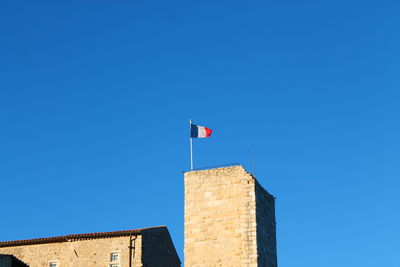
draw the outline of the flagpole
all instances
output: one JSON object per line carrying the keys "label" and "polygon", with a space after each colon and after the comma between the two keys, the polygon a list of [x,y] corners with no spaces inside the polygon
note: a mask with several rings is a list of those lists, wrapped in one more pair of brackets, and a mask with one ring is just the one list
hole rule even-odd
{"label": "flagpole", "polygon": [[190,166],[191,170],[190,168],[191,172],[193,169],[193,155],[192,151],[193,152],[192,144],[191,129],[192,121],[191,119],[189,120],[190,124],[190,165],[191,167]]}

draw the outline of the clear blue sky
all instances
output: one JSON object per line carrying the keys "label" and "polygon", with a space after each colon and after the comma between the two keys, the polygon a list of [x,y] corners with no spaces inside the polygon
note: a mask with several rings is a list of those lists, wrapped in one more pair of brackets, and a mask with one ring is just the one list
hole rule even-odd
{"label": "clear blue sky", "polygon": [[400,95],[400,5],[393,1],[84,1],[3,1],[0,5],[0,193],[1,204],[0,241],[80,233],[129,229],[160,225],[168,226],[183,262],[183,171],[189,168],[188,119],[215,130],[211,139],[194,140],[195,165],[199,167],[235,162],[241,163],[252,173],[252,151],[255,150],[256,174],[261,184],[277,197],[278,265],[299,267],[376,266],[399,267],[400,225],[399,105]]}

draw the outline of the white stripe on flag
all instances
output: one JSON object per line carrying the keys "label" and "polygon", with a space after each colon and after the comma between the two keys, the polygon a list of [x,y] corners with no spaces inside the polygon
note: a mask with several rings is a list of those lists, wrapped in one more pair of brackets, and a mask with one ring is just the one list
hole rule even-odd
{"label": "white stripe on flag", "polygon": [[201,138],[205,138],[206,136],[206,132],[205,127],[201,126],[198,126],[198,137]]}

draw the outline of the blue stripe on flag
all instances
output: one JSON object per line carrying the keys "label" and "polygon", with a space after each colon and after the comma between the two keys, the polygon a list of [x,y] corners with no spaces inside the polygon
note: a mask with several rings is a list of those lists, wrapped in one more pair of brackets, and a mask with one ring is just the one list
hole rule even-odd
{"label": "blue stripe on flag", "polygon": [[191,133],[190,137],[193,138],[198,138],[198,127],[197,125],[191,124]]}

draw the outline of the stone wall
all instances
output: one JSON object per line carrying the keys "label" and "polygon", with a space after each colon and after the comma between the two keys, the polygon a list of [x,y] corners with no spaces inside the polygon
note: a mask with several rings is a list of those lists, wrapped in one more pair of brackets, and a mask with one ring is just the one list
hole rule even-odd
{"label": "stone wall", "polygon": [[181,266],[181,263],[177,253],[174,247],[167,228],[158,228],[156,229],[151,229],[142,231],[142,261],[144,267],[177,267]]}
{"label": "stone wall", "polygon": [[[120,267],[128,267],[129,257],[129,236],[122,237],[101,238],[64,242],[26,245],[11,247],[4,247],[0,248],[0,254],[11,254],[27,264],[31,267],[49,267],[49,263],[53,261],[58,261],[60,267],[104,267],[109,265],[111,252],[120,252]],[[141,266],[141,236],[139,235],[135,241],[136,245],[134,256],[134,262],[133,266],[137,267]]]}
{"label": "stone wall", "polygon": [[241,266],[257,266],[256,220],[255,205],[254,179],[240,166],[188,172],[185,174],[185,267],[212,266],[236,267]]}
{"label": "stone wall", "polygon": [[30,267],[15,257],[11,255],[6,255],[0,254],[0,267]]}
{"label": "stone wall", "polygon": [[234,267],[247,267],[264,266],[273,267],[277,265],[267,265],[273,262],[269,258],[269,253],[276,248],[270,248],[269,237],[275,234],[275,228],[270,228],[270,214],[263,213],[272,211],[270,202],[264,203],[268,198],[263,194],[267,191],[260,191],[261,187],[251,175],[241,166],[235,166],[197,171],[185,172],[185,246],[184,250],[185,258],[185,267],[215,266]]}
{"label": "stone wall", "polygon": [[258,265],[258,266],[277,267],[276,237],[276,232],[275,209],[275,198],[270,194],[257,182],[255,183],[256,201],[256,212],[257,234]]}

